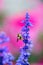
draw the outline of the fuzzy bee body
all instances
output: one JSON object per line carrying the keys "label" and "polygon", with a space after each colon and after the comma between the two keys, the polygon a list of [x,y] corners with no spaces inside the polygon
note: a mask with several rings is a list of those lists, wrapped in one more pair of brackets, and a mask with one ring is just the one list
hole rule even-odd
{"label": "fuzzy bee body", "polygon": [[18,34],[17,37],[17,42],[22,39],[22,38],[21,34]]}

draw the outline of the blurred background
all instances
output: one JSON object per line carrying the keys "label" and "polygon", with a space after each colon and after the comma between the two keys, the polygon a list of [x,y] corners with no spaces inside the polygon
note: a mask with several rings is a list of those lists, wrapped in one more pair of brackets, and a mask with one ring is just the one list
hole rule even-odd
{"label": "blurred background", "polygon": [[0,44],[0,48],[4,47],[2,46],[7,46],[8,47],[10,52],[17,58],[19,55],[20,50],[19,52],[21,46],[22,47],[23,47],[23,43],[22,40],[18,42],[17,41],[17,34],[20,33],[21,29],[23,25],[21,22],[23,22],[21,21],[25,19],[25,15],[27,11],[28,12],[30,16],[30,21],[33,25],[34,26],[30,27],[30,33],[31,39],[33,43],[32,55],[30,57],[29,61],[31,65],[42,65],[43,63],[43,0],[0,0],[0,31],[2,31],[7,32],[5,33],[9,36],[10,40],[6,45],[6,43],[4,44]]}

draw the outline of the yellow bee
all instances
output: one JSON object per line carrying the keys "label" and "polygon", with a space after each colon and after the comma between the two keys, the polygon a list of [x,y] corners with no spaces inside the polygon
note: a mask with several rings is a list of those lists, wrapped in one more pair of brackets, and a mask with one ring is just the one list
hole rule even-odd
{"label": "yellow bee", "polygon": [[22,38],[21,34],[18,34],[17,37],[17,42],[20,40],[22,40]]}

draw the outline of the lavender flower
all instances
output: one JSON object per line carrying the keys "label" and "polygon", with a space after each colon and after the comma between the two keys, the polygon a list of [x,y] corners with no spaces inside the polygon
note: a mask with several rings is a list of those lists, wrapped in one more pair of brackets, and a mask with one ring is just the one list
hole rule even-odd
{"label": "lavender flower", "polygon": [[[8,48],[6,47],[2,47],[4,48],[0,48],[0,61],[1,59],[0,64],[3,65],[5,64],[12,65],[12,62],[14,59],[13,55],[10,53],[9,52]],[[6,42],[9,42],[9,37],[7,37],[5,32],[0,32],[0,44],[2,44]]]}
{"label": "lavender flower", "polygon": [[21,50],[20,55],[17,61],[16,65],[30,65],[28,61],[28,57],[29,58],[31,54],[32,44],[29,38],[30,38],[28,30],[29,32],[29,29],[30,31],[29,26],[33,26],[32,25],[29,21],[29,16],[27,12],[26,15],[24,22],[23,20],[24,26],[21,31],[22,39],[23,37],[23,41],[25,45],[22,49],[21,47]]}
{"label": "lavender flower", "polygon": [[2,44],[6,42],[9,42],[9,36],[8,38],[5,32],[0,32],[0,44]]}
{"label": "lavender flower", "polygon": [[[14,59],[13,55],[10,53],[9,53],[8,49],[4,51],[3,51],[2,55],[3,53],[3,64],[13,65],[12,64],[12,62]],[[6,48],[6,47],[5,46],[5,48]]]}

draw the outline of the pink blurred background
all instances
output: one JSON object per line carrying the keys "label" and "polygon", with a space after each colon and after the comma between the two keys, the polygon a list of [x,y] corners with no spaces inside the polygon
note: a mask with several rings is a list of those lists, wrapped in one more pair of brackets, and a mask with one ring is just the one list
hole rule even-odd
{"label": "pink blurred background", "polygon": [[[5,13],[5,18],[3,19],[3,21],[2,21],[2,25],[0,25],[0,31],[5,31],[6,33],[10,37],[10,41],[8,42],[8,44],[5,43],[5,44],[0,45],[0,47],[7,46],[9,48],[9,50],[13,55],[17,57],[19,55],[19,49],[20,49],[20,47],[23,47],[23,42],[22,41],[17,42],[17,34],[20,33],[21,29],[23,25],[21,22],[22,22],[22,20],[24,20],[25,19],[25,15],[27,11],[27,10],[30,16],[30,22],[34,25],[32,27],[30,27],[30,36],[31,36],[31,39],[33,43],[33,50],[32,50],[32,59],[34,59],[33,61],[32,60],[30,61],[31,65],[42,65],[43,64],[43,3],[41,2],[41,0],[30,0],[29,2],[28,0],[24,0],[24,1],[19,0],[17,4],[17,1],[14,0],[14,4],[12,5],[13,2],[13,0],[11,1],[12,3],[10,3],[10,0],[8,1],[7,0],[5,1],[5,0],[0,0],[0,12],[2,12]],[[39,57],[36,59],[36,57]],[[22,4],[24,5],[22,6]],[[24,8],[22,8],[24,6]],[[23,2],[21,3],[21,2]],[[7,3],[7,5],[6,4]],[[34,4],[34,3],[36,3]],[[8,5],[10,5],[8,6]],[[11,7],[11,6],[13,6]],[[19,6],[17,7],[17,6]],[[15,9],[15,8],[17,8]],[[33,56],[35,56],[33,57]],[[38,59],[38,61],[37,60]],[[29,3],[30,3],[30,4]],[[29,4],[29,5],[28,4]],[[34,61],[35,60],[35,61]]]}

